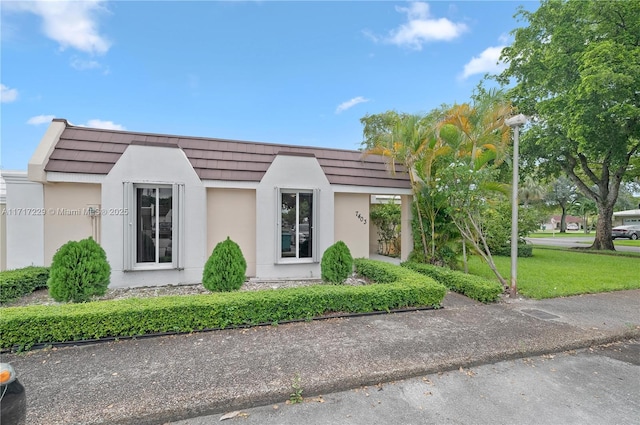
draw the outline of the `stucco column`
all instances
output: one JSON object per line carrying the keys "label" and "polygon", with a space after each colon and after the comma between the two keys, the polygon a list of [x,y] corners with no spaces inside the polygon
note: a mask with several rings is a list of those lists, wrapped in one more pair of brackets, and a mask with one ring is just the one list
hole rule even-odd
{"label": "stucco column", "polygon": [[411,224],[412,220],[412,213],[411,206],[413,199],[413,195],[402,195],[401,198],[401,260],[406,261],[413,249],[413,240]]}
{"label": "stucco column", "polygon": [[44,266],[44,216],[47,212],[44,207],[43,188],[42,183],[29,181],[25,172],[2,172],[6,183],[6,265],[8,269],[20,268],[32,265],[37,266]]}

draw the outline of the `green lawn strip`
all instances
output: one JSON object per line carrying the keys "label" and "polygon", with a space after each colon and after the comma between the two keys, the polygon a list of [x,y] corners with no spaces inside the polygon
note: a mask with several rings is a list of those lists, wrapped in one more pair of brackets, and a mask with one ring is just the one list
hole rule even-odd
{"label": "green lawn strip", "polygon": [[593,233],[586,234],[582,231],[575,231],[569,232],[564,233],[558,232],[553,233],[551,232],[536,232],[532,233],[527,236],[529,238],[568,238],[585,237],[589,237],[593,239],[595,237]]}
{"label": "green lawn strip", "polygon": [[[36,344],[89,340],[110,337],[127,337],[166,332],[188,332],[207,329],[215,329],[309,319],[334,312],[359,313],[382,311],[411,307],[440,306],[446,292],[445,288],[428,277],[391,265],[396,271],[386,271],[397,278],[393,283],[360,286],[328,285],[271,290],[219,293],[191,296],[169,296],[153,298],[97,301],[87,303],[3,308],[0,317],[0,349],[14,348],[27,349]],[[377,269],[375,265],[366,264],[371,270]]]}
{"label": "green lawn strip", "polygon": [[640,247],[640,238],[639,240],[621,239],[615,239],[614,241],[614,245],[617,246],[617,245],[622,246],[627,246]]}
{"label": "green lawn strip", "polygon": [[595,250],[585,249],[582,247],[577,248],[546,245],[535,245],[535,250],[547,250],[558,251],[575,252],[582,253],[588,255],[613,256],[611,257],[623,257],[640,258],[640,252],[626,251]]}
{"label": "green lawn strip", "polygon": [[[592,255],[586,252],[578,252],[566,250],[540,249],[536,246],[533,257],[518,259],[518,273],[517,280],[518,290],[521,295],[531,298],[540,299],[591,293],[640,288],[639,265],[638,258],[613,255]],[[469,259],[469,272],[483,277],[495,279],[494,275],[486,264],[482,262],[480,258],[475,256]],[[497,266],[502,275],[508,279],[510,275],[510,257],[494,257]]]}

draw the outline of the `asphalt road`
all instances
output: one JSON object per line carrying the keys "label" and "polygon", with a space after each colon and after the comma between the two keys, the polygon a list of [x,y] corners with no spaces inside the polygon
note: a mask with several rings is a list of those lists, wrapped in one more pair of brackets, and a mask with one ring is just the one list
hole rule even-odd
{"label": "asphalt road", "polygon": [[[224,423],[245,425],[332,424],[368,425],[373,424],[532,424],[583,424],[587,423],[640,424],[640,340],[634,340],[581,350],[508,361],[452,371],[326,395],[305,398],[302,403],[290,404],[285,402],[233,412]],[[215,415],[174,422],[173,425],[200,425],[218,423],[222,416]],[[304,381],[299,384],[304,391]]]}
{"label": "asphalt road", "polygon": [[[594,237],[576,236],[574,237],[561,237],[553,238],[555,237],[545,238],[525,238],[528,242],[534,245],[554,246],[567,248],[578,247],[588,247],[593,243]],[[640,253],[640,247],[630,246],[625,246],[617,245],[615,250],[622,252],[636,252]]]}

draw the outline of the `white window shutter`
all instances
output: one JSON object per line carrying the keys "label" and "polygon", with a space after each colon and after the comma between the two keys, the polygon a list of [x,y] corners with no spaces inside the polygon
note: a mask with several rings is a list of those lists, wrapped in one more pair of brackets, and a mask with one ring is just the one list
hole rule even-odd
{"label": "white window shutter", "polygon": [[282,209],[281,192],[278,186],[274,187],[275,211],[275,215],[274,248],[274,264],[278,263],[281,257],[282,242],[281,227],[282,213]]}
{"label": "white window shutter", "polygon": [[185,224],[185,204],[184,200],[185,188],[184,184],[172,184],[172,219],[173,225],[172,244],[174,252],[172,258],[172,264],[173,268],[181,270],[184,268]]}
{"label": "white window shutter", "polygon": [[135,218],[136,214],[135,209],[135,200],[133,184],[130,182],[123,182],[123,205],[125,213],[123,216],[123,271],[129,271],[133,269],[134,257],[136,252],[135,247]]}
{"label": "white window shutter", "polygon": [[320,230],[319,213],[320,193],[320,189],[313,189],[313,198],[312,217],[313,223],[312,244],[312,257],[314,262],[319,262],[321,257],[320,253],[318,252],[320,244],[319,241]]}

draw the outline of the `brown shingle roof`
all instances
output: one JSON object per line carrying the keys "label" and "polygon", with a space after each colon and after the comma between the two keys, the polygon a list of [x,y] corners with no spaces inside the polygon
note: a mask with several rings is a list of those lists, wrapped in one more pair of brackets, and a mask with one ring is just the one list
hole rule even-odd
{"label": "brown shingle roof", "polygon": [[377,155],[363,156],[360,151],[308,147],[206,138],[178,136],[77,127],[71,126],[64,120],[56,119],[56,121],[64,121],[66,126],[45,167],[45,171],[73,173],[98,174],[107,174],[130,144],[138,144],[158,146],[172,146],[182,149],[201,180],[217,180],[259,182],[277,154],[295,154],[315,156],[331,184],[396,188],[410,188],[408,178],[401,167],[396,167],[397,175],[391,175],[388,171],[385,158]]}

